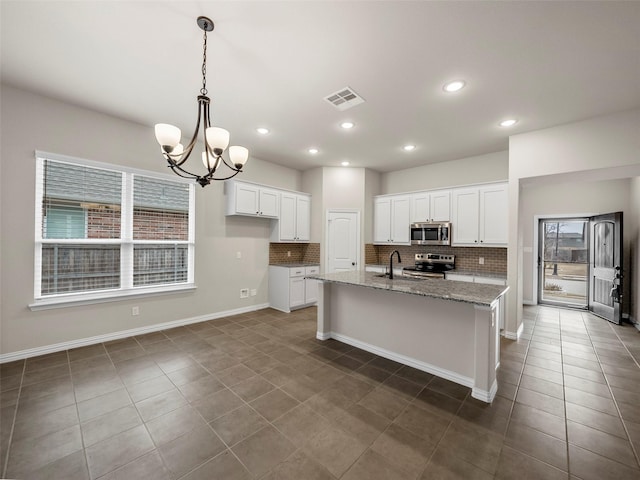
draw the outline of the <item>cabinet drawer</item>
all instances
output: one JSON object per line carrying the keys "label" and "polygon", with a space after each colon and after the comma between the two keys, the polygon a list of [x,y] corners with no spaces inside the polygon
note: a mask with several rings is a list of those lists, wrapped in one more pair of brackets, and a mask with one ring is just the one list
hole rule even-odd
{"label": "cabinet drawer", "polygon": [[320,271],[320,267],[318,266],[309,266],[305,268],[305,274],[307,275],[314,274],[319,274]]}
{"label": "cabinet drawer", "polygon": [[298,267],[296,268],[290,268],[289,271],[289,276],[292,277],[304,276],[305,274],[305,268],[303,267]]}

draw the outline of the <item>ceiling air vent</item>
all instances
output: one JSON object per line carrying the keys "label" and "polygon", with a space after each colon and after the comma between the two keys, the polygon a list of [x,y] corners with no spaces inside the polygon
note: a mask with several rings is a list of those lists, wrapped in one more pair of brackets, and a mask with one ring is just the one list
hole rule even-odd
{"label": "ceiling air vent", "polygon": [[343,111],[353,107],[362,103],[364,103],[365,100],[357,94],[354,90],[349,87],[346,87],[342,89],[325,97],[325,100],[335,106],[338,110]]}

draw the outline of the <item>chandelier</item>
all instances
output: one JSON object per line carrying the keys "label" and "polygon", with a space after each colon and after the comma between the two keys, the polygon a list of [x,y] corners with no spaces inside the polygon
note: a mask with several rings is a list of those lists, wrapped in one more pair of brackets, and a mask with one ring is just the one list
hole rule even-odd
{"label": "chandelier", "polygon": [[[200,16],[197,20],[197,24],[204,32],[202,75],[202,87],[197,98],[198,104],[198,114],[196,127],[192,138],[186,148],[181,142],[181,131],[178,127],[168,124],[155,124],[155,131],[156,138],[161,147],[163,155],[172,171],[181,177],[193,179],[203,187],[209,184],[213,180],[225,180],[233,177],[241,171],[248,158],[248,150],[241,146],[229,146],[229,131],[219,127],[211,126],[210,113],[210,99],[207,95],[206,80],[206,64],[207,32],[214,30],[214,24],[208,17]],[[201,124],[204,123],[202,139],[206,150],[202,153],[202,159],[206,172],[202,175],[191,173],[183,166],[195,147]],[[213,177],[223,163],[228,169],[227,176]],[[221,157],[228,148],[229,161]]]}

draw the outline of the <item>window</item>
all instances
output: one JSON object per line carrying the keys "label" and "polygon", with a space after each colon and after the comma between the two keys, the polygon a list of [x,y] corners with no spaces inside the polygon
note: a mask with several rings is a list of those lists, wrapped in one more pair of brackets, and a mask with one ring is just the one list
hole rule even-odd
{"label": "window", "polygon": [[153,293],[193,286],[194,230],[193,184],[151,173],[37,152],[35,299],[37,304],[101,298],[143,293]]}

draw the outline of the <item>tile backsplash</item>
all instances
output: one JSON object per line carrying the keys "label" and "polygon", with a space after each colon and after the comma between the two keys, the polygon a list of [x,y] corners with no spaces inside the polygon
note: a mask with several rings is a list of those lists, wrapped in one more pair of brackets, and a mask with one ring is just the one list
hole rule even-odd
{"label": "tile backsplash", "polygon": [[[390,253],[395,250],[399,251],[402,258],[402,266],[414,265],[414,254],[419,253],[438,253],[455,255],[455,266],[457,270],[466,271],[472,271],[480,273],[488,273],[507,274],[507,249],[491,247],[462,247],[440,246],[408,246],[378,245],[366,244],[365,249],[366,264],[388,264]],[[484,264],[480,265],[479,261],[480,257],[484,257]]]}
{"label": "tile backsplash", "polygon": [[269,254],[269,264],[298,263],[320,263],[320,243],[270,243]]}
{"label": "tile backsplash", "polygon": [[[414,264],[414,254],[419,253],[433,253],[452,254],[456,256],[456,269],[463,271],[472,271],[480,273],[490,273],[507,274],[507,248],[481,247],[419,246],[402,246],[365,244],[365,264],[388,264],[390,253],[394,250],[398,250],[403,260],[401,265],[406,266]],[[295,263],[320,263],[320,243],[270,243],[269,254],[269,264]],[[484,265],[479,264],[479,257],[484,257]]]}

